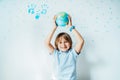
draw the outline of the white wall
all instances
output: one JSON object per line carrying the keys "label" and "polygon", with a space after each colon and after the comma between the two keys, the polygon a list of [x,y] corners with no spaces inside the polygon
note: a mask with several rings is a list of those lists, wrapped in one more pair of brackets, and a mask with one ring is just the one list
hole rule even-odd
{"label": "white wall", "polygon": [[[119,73],[120,75],[120,58],[119,60],[120,52],[120,42],[119,44],[120,39],[119,34],[120,36],[120,1],[118,0],[63,0],[18,0],[20,1],[15,0],[9,1],[11,0],[0,0],[0,80],[51,80],[52,68],[52,57],[48,55],[48,52],[44,45],[44,40],[47,35],[52,28],[52,19],[55,14],[61,11],[65,11],[69,13],[72,17],[73,23],[76,27],[77,29],[82,35],[85,41],[85,44],[81,53],[78,58],[77,66],[77,70],[78,80],[120,80]],[[32,4],[36,5],[34,14],[29,14],[28,11],[28,5],[30,5]],[[46,14],[40,14],[40,18],[39,19],[35,19],[36,14],[43,9],[44,8],[45,8],[47,12]],[[55,34],[56,36],[58,32],[63,31],[67,31],[66,28],[59,28]],[[73,41],[75,40],[73,35],[69,32],[73,39]],[[48,5],[46,6],[40,7],[44,4]]]}

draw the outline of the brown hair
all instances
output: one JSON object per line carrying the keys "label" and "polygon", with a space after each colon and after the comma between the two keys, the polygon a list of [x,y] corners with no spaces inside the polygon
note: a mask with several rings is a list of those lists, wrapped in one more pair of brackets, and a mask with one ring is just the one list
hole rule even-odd
{"label": "brown hair", "polygon": [[61,37],[62,37],[70,43],[70,48],[68,49],[71,49],[72,45],[72,40],[68,33],[62,32],[58,34],[55,40],[55,46],[57,50],[59,50],[58,47],[58,43]]}

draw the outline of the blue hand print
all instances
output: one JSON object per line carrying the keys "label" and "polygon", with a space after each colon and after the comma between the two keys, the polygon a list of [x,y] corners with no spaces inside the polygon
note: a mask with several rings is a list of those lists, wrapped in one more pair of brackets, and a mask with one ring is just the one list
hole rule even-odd
{"label": "blue hand print", "polygon": [[47,4],[43,4],[42,6],[41,4],[42,9],[41,14],[46,14],[47,12],[47,8],[48,8]]}
{"label": "blue hand print", "polygon": [[35,13],[35,9],[36,5],[34,4],[30,4],[32,5],[28,5],[28,13],[33,14]]}
{"label": "blue hand print", "polygon": [[37,7],[36,9],[37,5],[36,4],[32,4],[28,5],[28,13],[31,14],[36,14],[34,16],[37,21],[41,16],[43,14],[44,16],[47,12],[48,6],[46,3],[42,3],[44,4],[40,5],[41,7],[42,8],[36,11]]}
{"label": "blue hand print", "polygon": [[43,4],[40,6],[44,9],[48,9],[48,5],[47,4]]}

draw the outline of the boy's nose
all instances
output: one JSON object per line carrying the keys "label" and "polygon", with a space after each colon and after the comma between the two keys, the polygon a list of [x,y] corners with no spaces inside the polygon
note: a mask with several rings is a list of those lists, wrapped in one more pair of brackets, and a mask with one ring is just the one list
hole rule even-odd
{"label": "boy's nose", "polygon": [[63,48],[65,45],[63,42],[62,44]]}

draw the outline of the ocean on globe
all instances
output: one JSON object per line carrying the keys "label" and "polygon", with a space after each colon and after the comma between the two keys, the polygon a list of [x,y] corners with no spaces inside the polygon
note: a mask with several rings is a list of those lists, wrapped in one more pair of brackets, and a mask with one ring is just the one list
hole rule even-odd
{"label": "ocean on globe", "polygon": [[56,16],[56,23],[58,26],[65,27],[68,23],[69,22],[68,15],[66,12],[59,12]]}

